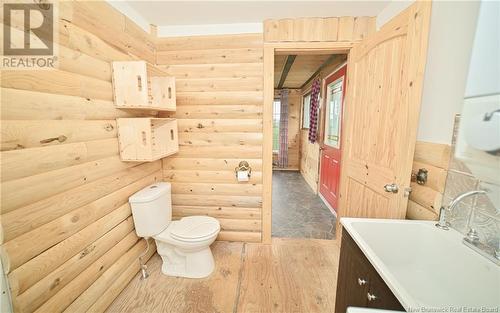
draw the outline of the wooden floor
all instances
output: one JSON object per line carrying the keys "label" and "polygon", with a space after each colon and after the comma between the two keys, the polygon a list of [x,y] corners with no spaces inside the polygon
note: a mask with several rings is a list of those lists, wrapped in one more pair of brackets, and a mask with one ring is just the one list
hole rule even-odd
{"label": "wooden floor", "polygon": [[168,277],[160,273],[161,259],[157,254],[148,262],[150,277],[143,282],[137,275],[107,310],[110,312],[167,312],[171,313],[184,312],[208,313],[217,312],[224,313],[283,312],[333,312],[334,310],[339,253],[339,246],[337,241],[309,239],[278,239],[274,238],[272,245],[217,242],[213,244],[212,248],[216,262],[216,269],[212,275],[204,279],[191,279]]}

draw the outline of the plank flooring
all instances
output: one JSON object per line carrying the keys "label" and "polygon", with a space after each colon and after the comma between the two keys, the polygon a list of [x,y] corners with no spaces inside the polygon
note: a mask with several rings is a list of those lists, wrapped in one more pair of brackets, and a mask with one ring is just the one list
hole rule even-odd
{"label": "plank flooring", "polygon": [[197,312],[207,313],[218,312],[222,313],[287,312],[334,312],[339,252],[339,245],[336,240],[293,239],[273,238],[272,246],[256,243],[217,242],[212,245],[216,266],[215,272],[206,279],[192,279],[169,277],[160,273],[161,258],[155,254],[148,263],[150,277],[144,281],[137,275],[108,308],[107,312],[152,313],[160,312],[179,313]]}

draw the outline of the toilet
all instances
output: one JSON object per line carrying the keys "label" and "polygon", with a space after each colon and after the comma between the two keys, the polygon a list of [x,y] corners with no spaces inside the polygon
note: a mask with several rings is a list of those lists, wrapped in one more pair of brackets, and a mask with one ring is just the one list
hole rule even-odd
{"label": "toilet", "polygon": [[214,269],[215,265],[210,246],[215,240],[220,230],[220,224],[215,218],[204,216],[193,216],[185,217],[177,221],[172,221],[171,184],[166,182],[159,182],[140,190],[129,198],[136,232],[139,237],[147,238],[151,237],[156,241],[157,251],[163,260],[162,273],[169,276],[193,278],[202,278],[211,274]]}

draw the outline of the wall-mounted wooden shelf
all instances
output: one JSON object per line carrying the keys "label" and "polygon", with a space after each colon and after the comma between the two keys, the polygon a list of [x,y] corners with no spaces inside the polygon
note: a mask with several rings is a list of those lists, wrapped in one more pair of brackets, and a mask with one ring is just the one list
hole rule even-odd
{"label": "wall-mounted wooden shelf", "polygon": [[124,161],[140,161],[140,162],[157,160],[176,153],[179,149],[178,142],[178,135],[177,120],[170,118],[119,118],[117,121],[119,143],[121,160]]}
{"label": "wall-mounted wooden shelf", "polygon": [[175,77],[170,77],[165,73],[144,61],[121,61],[112,63],[114,100],[116,107],[126,109],[144,109],[162,111],[176,111],[176,104]]}

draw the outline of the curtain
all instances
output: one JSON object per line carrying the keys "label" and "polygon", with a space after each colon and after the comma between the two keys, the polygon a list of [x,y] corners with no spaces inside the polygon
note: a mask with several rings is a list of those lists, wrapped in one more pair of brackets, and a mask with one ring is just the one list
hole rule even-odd
{"label": "curtain", "polygon": [[288,165],[288,96],[289,90],[282,90],[280,96],[280,115],[279,138],[279,144],[278,163],[278,167],[282,168],[286,168]]}
{"label": "curtain", "polygon": [[313,83],[311,88],[310,107],[310,123],[309,127],[308,140],[312,143],[316,142],[318,135],[318,123],[319,103],[320,83],[321,81],[318,77]]}

